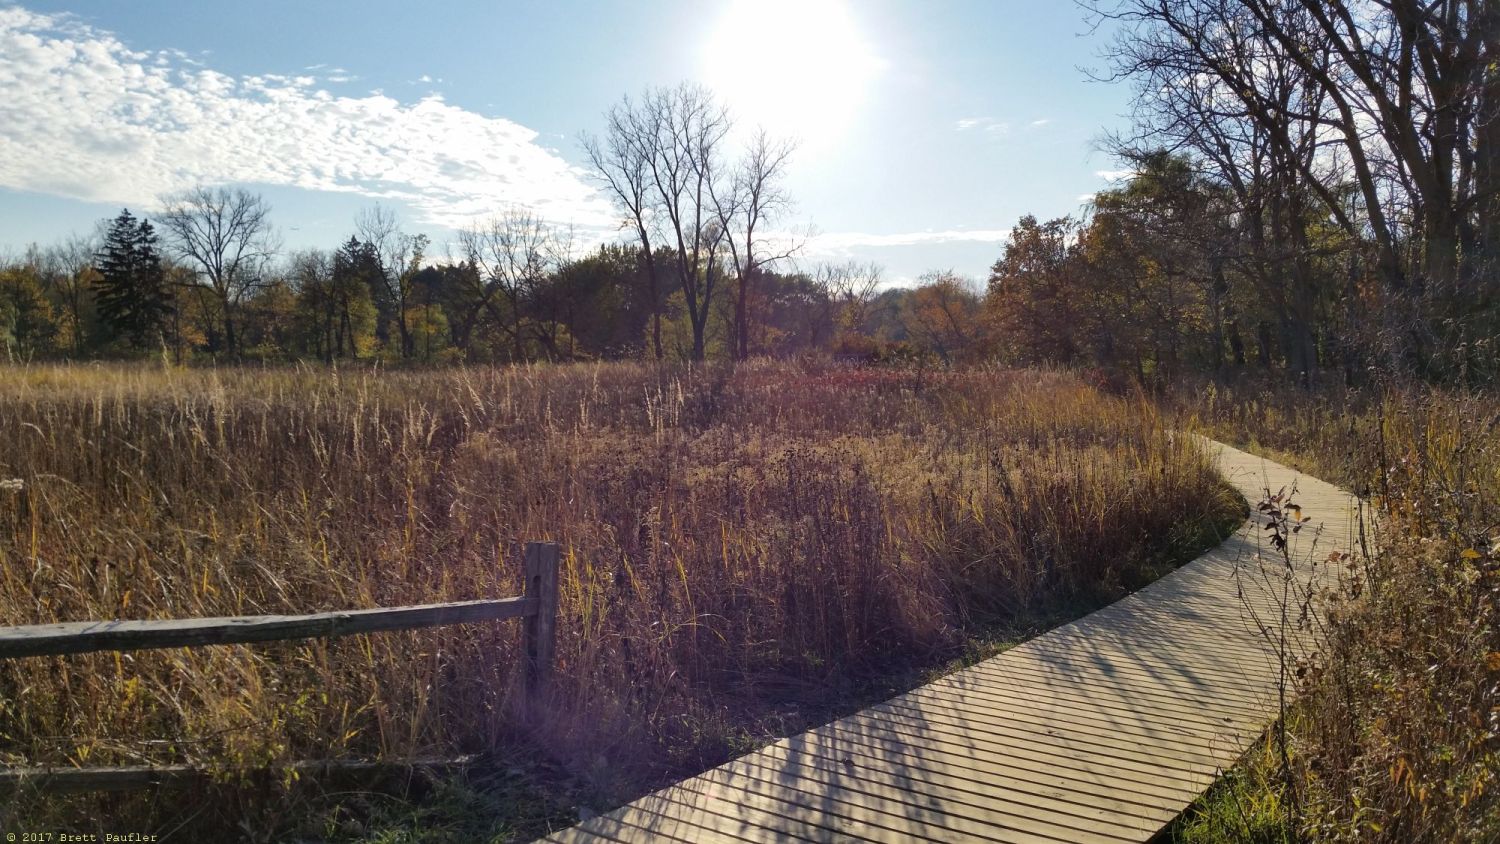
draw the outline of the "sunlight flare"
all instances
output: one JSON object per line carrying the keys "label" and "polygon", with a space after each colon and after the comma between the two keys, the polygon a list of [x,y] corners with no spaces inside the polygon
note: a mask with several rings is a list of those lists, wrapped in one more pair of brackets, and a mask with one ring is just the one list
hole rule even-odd
{"label": "sunlight flare", "polygon": [[744,123],[761,125],[775,133],[794,136],[806,146],[816,146],[837,139],[853,121],[885,64],[876,54],[845,1],[838,0],[734,0],[705,43],[703,58],[705,79],[727,102]]}

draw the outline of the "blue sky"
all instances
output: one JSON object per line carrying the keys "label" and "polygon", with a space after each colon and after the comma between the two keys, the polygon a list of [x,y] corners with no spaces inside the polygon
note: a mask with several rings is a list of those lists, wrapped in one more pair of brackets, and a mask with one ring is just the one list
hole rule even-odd
{"label": "blue sky", "polygon": [[1128,91],[1086,79],[1104,35],[1090,32],[1081,10],[1069,2],[835,0],[576,2],[240,2],[33,2],[0,4],[0,251],[87,230],[125,204],[147,213],[158,194],[197,182],[247,183],[267,196],[286,247],[333,246],[350,234],[356,211],[379,200],[395,209],[408,227],[444,244],[464,222],[524,204],[592,241],[611,236],[608,207],[587,181],[577,135],[601,128],[601,113],[624,94],[690,79],[719,88],[743,127],[759,124],[801,140],[786,184],[797,203],[780,228],[814,227],[800,260],[874,259],[897,281],[948,267],[981,280],[1020,214],[1072,214],[1115,165],[1095,145],[1103,130],[1122,124]]}

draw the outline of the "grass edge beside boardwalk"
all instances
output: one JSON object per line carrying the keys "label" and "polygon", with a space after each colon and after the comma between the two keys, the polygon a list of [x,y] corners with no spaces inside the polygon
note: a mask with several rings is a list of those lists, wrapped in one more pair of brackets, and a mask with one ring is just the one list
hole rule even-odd
{"label": "grass edge beside boardwalk", "polygon": [[1500,839],[1500,584],[1500,403],[1493,391],[1379,378],[1354,390],[1327,383],[1312,390],[1273,383],[1210,386],[1190,398],[1177,397],[1177,414],[1203,422],[1212,435],[1344,486],[1367,499],[1378,514],[1378,525],[1366,525],[1371,553],[1351,563],[1318,612],[1319,653],[1297,667],[1297,698],[1284,714],[1289,753],[1285,760],[1263,740],[1168,830],[1163,840],[1184,844],[1356,841],[1382,844],[1438,841],[1488,844]]}

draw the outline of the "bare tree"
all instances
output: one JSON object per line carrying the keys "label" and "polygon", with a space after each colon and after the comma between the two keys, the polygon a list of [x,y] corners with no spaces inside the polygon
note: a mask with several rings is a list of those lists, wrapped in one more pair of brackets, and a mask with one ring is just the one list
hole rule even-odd
{"label": "bare tree", "polygon": [[713,293],[719,279],[709,259],[711,251],[717,251],[722,233],[713,208],[710,184],[717,176],[716,167],[721,145],[731,126],[727,112],[703,86],[684,84],[674,89],[660,89],[646,96],[646,126],[650,129],[653,154],[648,161],[660,211],[676,249],[675,260],[679,287],[683,293],[693,337],[690,359],[699,361],[705,358],[706,338]]}
{"label": "bare tree", "polygon": [[97,273],[94,267],[99,240],[97,235],[75,235],[41,252],[36,261],[44,281],[52,288],[54,297],[61,305],[65,315],[67,332],[74,355],[82,355],[86,340],[86,316],[90,295]]}
{"label": "bare tree", "polygon": [[[1430,360],[1430,343],[1448,330],[1460,346],[1476,300],[1487,301],[1500,289],[1494,269],[1500,253],[1500,78],[1493,70],[1500,58],[1500,4],[1487,0],[1098,0],[1089,3],[1099,16],[1123,24],[1110,55],[1118,75],[1136,79],[1139,104],[1147,104],[1145,128],[1188,141],[1192,124],[1218,128],[1188,142],[1188,149],[1217,161],[1227,177],[1225,138],[1255,140],[1262,169],[1248,182],[1267,226],[1313,210],[1333,218],[1351,245],[1368,245],[1388,304],[1379,314],[1393,363]],[[1317,247],[1295,226],[1283,228],[1276,250],[1285,256],[1286,272],[1300,288],[1307,275],[1306,258]],[[1357,255],[1350,253],[1349,278],[1358,276]],[[1191,103],[1184,96],[1195,88],[1205,95]]]}
{"label": "bare tree", "polygon": [[402,358],[410,358],[414,351],[408,316],[410,309],[412,279],[420,269],[429,241],[424,234],[411,235],[403,231],[394,212],[380,203],[359,212],[356,218],[356,230],[363,241],[372,245],[380,259],[382,272],[381,280],[384,288],[383,302],[376,303],[385,306],[390,320],[396,325]]}
{"label": "bare tree", "polygon": [[820,264],[811,276],[814,285],[834,312],[832,319],[835,331],[840,335],[846,336],[865,331],[871,315],[871,309],[883,278],[883,267],[873,262],[864,263],[851,260],[838,264]]}
{"label": "bare tree", "polygon": [[603,141],[592,135],[583,135],[583,146],[596,178],[607,188],[613,202],[625,217],[625,224],[633,228],[640,243],[645,266],[650,300],[652,348],[656,359],[663,359],[661,319],[662,307],[653,242],[653,191],[650,162],[654,154],[654,137],[641,122],[642,116],[627,96],[607,113],[607,130]]}
{"label": "bare tree", "polygon": [[546,274],[532,285],[528,292],[528,308],[533,332],[550,359],[555,360],[571,355],[571,350],[565,354],[561,343],[567,306],[559,294],[557,283],[560,272],[574,260],[575,232],[572,226],[560,227],[554,226],[548,229],[545,252]]}
{"label": "bare tree", "polygon": [[535,339],[545,344],[554,336],[528,325],[528,306],[537,296],[551,272],[566,262],[569,245],[566,238],[533,213],[524,209],[514,208],[487,221],[475,224],[458,232],[460,247],[467,261],[476,269],[479,288],[474,293],[469,320],[475,319],[481,311],[488,313],[509,339],[514,360],[525,359],[527,339]]}
{"label": "bare tree", "polygon": [[774,140],[762,129],[754,135],[742,160],[726,186],[713,180],[708,183],[717,216],[724,235],[737,281],[735,312],[736,360],[748,360],[750,348],[750,288],[759,270],[796,253],[798,245],[792,241],[770,249],[763,240],[757,239],[757,230],[762,224],[772,221],[790,206],[790,198],[783,188],[782,183],[794,145],[786,140]]}
{"label": "bare tree", "polygon": [[299,299],[298,308],[300,320],[304,322],[302,332],[315,355],[326,362],[330,362],[343,351],[346,339],[341,332],[342,324],[339,320],[340,302],[333,281],[333,256],[323,250],[311,249],[292,254],[286,274]]}
{"label": "bare tree", "polygon": [[[672,265],[678,289],[682,292],[692,332],[691,359],[703,360],[713,295],[723,273],[710,265],[709,256],[719,248],[724,233],[713,200],[713,181],[722,175],[719,170],[720,147],[731,126],[727,112],[703,86],[684,84],[675,88],[650,90],[637,102],[625,97],[609,114],[609,140],[603,145],[592,139],[585,144],[599,179],[609,186],[617,205],[634,219],[652,278],[656,261],[650,244],[664,242],[674,250]],[[654,329],[658,355],[660,351],[659,326]]]}
{"label": "bare tree", "polygon": [[262,284],[264,267],[277,250],[268,221],[269,207],[261,196],[240,188],[199,186],[182,192],[162,197],[162,208],[157,217],[177,255],[205,280],[214,292],[224,336],[224,351],[232,357],[237,355],[236,313],[242,301]]}
{"label": "bare tree", "polygon": [[[1345,0],[1251,0],[1246,4],[1265,30],[1334,101],[1344,114],[1360,114],[1373,124],[1396,172],[1391,175],[1410,188],[1425,244],[1422,270],[1429,284],[1448,285],[1456,280],[1461,240],[1465,234],[1464,213],[1471,205],[1467,192],[1474,163],[1470,153],[1481,84],[1500,55],[1495,4],[1481,0],[1386,0],[1380,14]],[[1366,128],[1351,120],[1339,125],[1351,155],[1366,158],[1372,147]],[[1368,166],[1355,168],[1361,189],[1370,200],[1376,198],[1374,175]]]}

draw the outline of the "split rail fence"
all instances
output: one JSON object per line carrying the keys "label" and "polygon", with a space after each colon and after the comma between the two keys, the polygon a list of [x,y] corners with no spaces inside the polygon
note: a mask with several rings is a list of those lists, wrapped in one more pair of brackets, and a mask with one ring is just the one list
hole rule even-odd
{"label": "split rail fence", "polygon": [[[91,621],[0,627],[0,660],[94,652],[196,647],[344,636],[521,618],[525,686],[529,697],[543,691],[552,671],[556,634],[559,548],[555,543],[533,542],[526,544],[524,560],[525,594],[515,597],[297,615],[261,615],[188,619]],[[50,792],[121,790],[158,786],[185,786],[208,779],[210,771],[191,765],[148,766],[0,768],[0,794],[24,786]],[[462,767],[474,757],[399,761],[315,760],[290,763],[277,770],[312,776],[375,775],[403,770]]]}

